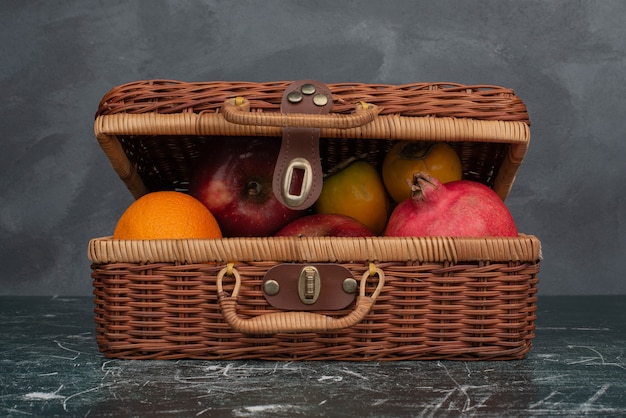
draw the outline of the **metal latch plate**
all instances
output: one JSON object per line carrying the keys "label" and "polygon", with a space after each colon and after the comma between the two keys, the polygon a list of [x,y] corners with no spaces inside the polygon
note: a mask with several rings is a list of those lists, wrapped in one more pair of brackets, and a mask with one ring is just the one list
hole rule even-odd
{"label": "metal latch plate", "polygon": [[350,305],[354,300],[358,291],[358,285],[351,272],[347,268],[337,264],[318,264],[286,263],[275,266],[268,270],[264,277],[263,286],[264,296],[270,305],[279,309],[297,311],[332,310],[338,310],[343,309]]}

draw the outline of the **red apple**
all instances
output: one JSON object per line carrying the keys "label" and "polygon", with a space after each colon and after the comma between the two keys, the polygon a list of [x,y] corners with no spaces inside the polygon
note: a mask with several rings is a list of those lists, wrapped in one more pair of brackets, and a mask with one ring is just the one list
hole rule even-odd
{"label": "red apple", "polygon": [[357,220],[349,216],[338,214],[314,214],[295,219],[279,231],[275,236],[299,236],[318,237],[323,236],[346,237],[362,237],[375,235],[367,227]]}
{"label": "red apple", "polygon": [[281,146],[280,140],[275,138],[224,137],[219,139],[213,139],[208,149],[199,157],[190,180],[189,193],[205,204],[217,220],[224,236],[270,236],[294,219],[305,213],[282,205],[276,198],[272,188],[274,168]]}

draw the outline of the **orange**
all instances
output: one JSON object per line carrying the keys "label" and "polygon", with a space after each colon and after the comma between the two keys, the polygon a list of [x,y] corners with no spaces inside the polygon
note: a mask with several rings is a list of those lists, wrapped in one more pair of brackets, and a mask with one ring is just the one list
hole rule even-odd
{"label": "orange", "polygon": [[114,239],[131,239],[135,240],[158,239],[222,238],[222,234],[217,222],[213,215],[200,201],[185,193],[173,191],[159,191],[146,194],[138,199],[129,206],[119,219],[113,235]]}
{"label": "orange", "polygon": [[340,171],[328,177],[324,182],[321,193],[315,204],[316,213],[335,213],[349,216],[356,219],[365,225],[375,234],[381,234],[387,222],[389,207],[389,199],[378,171],[371,165],[365,161],[355,161]]}

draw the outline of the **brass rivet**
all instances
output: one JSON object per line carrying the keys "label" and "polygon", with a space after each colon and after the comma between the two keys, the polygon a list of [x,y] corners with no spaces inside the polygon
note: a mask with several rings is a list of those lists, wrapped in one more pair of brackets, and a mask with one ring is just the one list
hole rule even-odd
{"label": "brass rivet", "polygon": [[321,106],[325,106],[328,102],[328,98],[326,95],[322,94],[316,94],[313,98],[313,100],[314,104],[321,107]]}
{"label": "brass rivet", "polygon": [[293,91],[289,93],[287,97],[288,101],[292,103],[297,103],[301,101],[303,97],[301,93],[297,91]]}
{"label": "brass rivet", "polygon": [[301,88],[301,92],[306,95],[310,95],[315,93],[316,91],[316,89],[314,85],[312,84],[303,84]]}
{"label": "brass rivet", "polygon": [[267,295],[272,296],[276,295],[279,291],[280,287],[278,282],[274,280],[268,280],[264,282],[264,290]]}
{"label": "brass rivet", "polygon": [[347,293],[355,293],[358,285],[356,280],[353,278],[346,278],[343,282],[342,286],[344,291]]}

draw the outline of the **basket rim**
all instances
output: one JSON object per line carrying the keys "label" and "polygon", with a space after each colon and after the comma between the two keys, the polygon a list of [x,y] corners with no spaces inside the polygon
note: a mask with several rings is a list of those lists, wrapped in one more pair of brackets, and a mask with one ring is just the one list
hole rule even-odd
{"label": "basket rim", "polygon": [[89,241],[88,258],[94,264],[129,263],[177,263],[182,264],[248,262],[282,262],[357,263],[366,262],[443,263],[456,264],[466,262],[522,262],[537,263],[542,259],[541,244],[535,235],[520,234],[516,237],[292,237],[233,237],[217,239],[126,240],[114,239],[110,236],[94,238]]}

